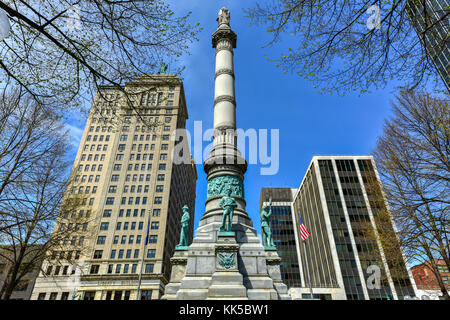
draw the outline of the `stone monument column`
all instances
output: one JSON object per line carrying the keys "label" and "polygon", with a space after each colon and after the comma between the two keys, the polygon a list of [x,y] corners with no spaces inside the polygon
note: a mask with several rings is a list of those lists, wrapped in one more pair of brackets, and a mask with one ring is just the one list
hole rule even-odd
{"label": "stone monument column", "polygon": [[275,247],[266,250],[260,241],[246,210],[244,187],[244,175],[247,169],[247,163],[237,148],[236,125],[236,104],[234,83],[235,79],[233,60],[233,50],[236,46],[237,36],[230,28],[230,14],[227,8],[222,8],[217,19],[218,27],[212,36],[212,45],[216,50],[214,109],[214,144],[209,156],[203,164],[207,177],[207,199],[205,203],[205,211],[200,221],[193,241],[188,248],[178,247],[172,258],[172,273],[170,282],[166,287],[164,299],[228,299],[260,299],[264,300],[277,299],[289,299],[287,288],[282,282],[279,267],[280,260]]}
{"label": "stone monument column", "polygon": [[[247,169],[247,163],[237,148],[236,121],[235,79],[233,57],[233,49],[236,48],[237,36],[230,26],[230,14],[227,8],[222,8],[217,19],[218,27],[212,35],[212,47],[216,49],[215,54],[216,59],[215,72],[214,113],[214,146],[208,158],[204,163],[204,169],[207,174],[208,185],[207,192],[206,210],[202,220],[206,220],[214,215],[222,215],[222,211],[218,205],[221,197],[226,193],[227,188],[231,188],[231,192],[237,203],[234,213],[242,219],[249,219],[245,210],[244,189],[244,175]],[[250,220],[246,223],[251,225]]]}

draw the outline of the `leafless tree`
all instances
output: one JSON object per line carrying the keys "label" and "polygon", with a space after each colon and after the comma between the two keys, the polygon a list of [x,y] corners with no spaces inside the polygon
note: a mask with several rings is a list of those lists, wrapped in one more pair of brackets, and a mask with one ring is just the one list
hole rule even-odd
{"label": "leafless tree", "polygon": [[29,272],[38,269],[47,252],[64,246],[67,238],[75,231],[68,229],[60,228],[52,233],[52,229],[58,215],[76,211],[80,204],[80,197],[64,198],[65,191],[69,182],[71,182],[69,168],[70,163],[65,156],[68,149],[68,136],[63,124],[51,109],[39,104],[27,94],[22,95],[20,89],[3,94],[2,105],[3,105],[0,124],[1,139],[0,150],[0,257],[8,266],[7,276],[0,290],[0,296],[4,299],[9,299],[13,291]]}
{"label": "leafless tree", "polygon": [[[246,10],[247,15],[253,24],[266,25],[271,39],[266,45],[272,47],[285,39],[290,47],[278,57],[270,59],[285,72],[295,72],[300,76],[313,82],[315,87],[319,87],[322,92],[333,92],[344,93],[352,90],[363,93],[371,89],[385,87],[387,83],[396,80],[409,89],[424,86],[432,80],[442,86],[431,57],[450,54],[450,49],[448,45],[450,34],[436,31],[440,28],[446,30],[450,11],[440,7],[433,15],[429,1],[422,0],[368,1],[349,0],[331,1],[303,0],[269,0],[262,3],[258,2],[251,8]],[[424,38],[431,34],[436,40],[430,41]],[[411,20],[420,25],[416,32]]]}
{"label": "leafless tree", "polygon": [[[433,259],[442,259],[450,267],[449,231],[450,187],[450,111],[448,99],[435,97],[423,92],[405,92],[399,92],[393,105],[394,116],[386,121],[384,127],[383,134],[379,137],[374,155],[398,232],[397,235],[406,256],[410,262],[415,264],[430,260],[430,264],[444,295],[448,300],[448,293]],[[385,242],[389,243],[392,235],[384,233]],[[380,225],[385,222],[380,214]]]}

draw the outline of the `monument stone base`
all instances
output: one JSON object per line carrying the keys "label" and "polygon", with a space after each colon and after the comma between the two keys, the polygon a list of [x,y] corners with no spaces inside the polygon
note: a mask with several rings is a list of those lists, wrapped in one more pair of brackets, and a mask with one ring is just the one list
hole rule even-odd
{"label": "monument stone base", "polygon": [[196,300],[217,299],[236,300],[269,300],[290,299],[287,286],[282,283],[279,264],[281,260],[275,250],[266,250],[260,242],[249,218],[239,215],[233,217],[233,227],[234,235],[219,233],[221,222],[221,216],[213,216],[201,220],[194,239],[188,250],[176,250],[171,262],[172,270],[170,283],[166,287],[165,294],[161,299]]}

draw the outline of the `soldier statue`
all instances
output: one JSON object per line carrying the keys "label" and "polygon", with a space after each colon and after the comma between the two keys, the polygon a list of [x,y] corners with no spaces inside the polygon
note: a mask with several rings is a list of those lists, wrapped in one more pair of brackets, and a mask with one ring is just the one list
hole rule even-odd
{"label": "soldier statue", "polygon": [[186,205],[182,208],[183,212],[183,215],[181,219],[181,226],[180,241],[176,248],[179,249],[184,249],[188,247],[188,233],[190,217],[189,213],[189,209],[187,205]]}
{"label": "soldier statue", "polygon": [[270,226],[270,218],[272,213],[271,209],[272,203],[272,198],[270,198],[269,203],[269,208],[265,205],[262,207],[261,218],[262,235],[263,239],[263,244],[266,249],[274,249],[276,248],[273,242],[272,234]]}
{"label": "soldier statue", "polygon": [[160,72],[158,73],[162,74],[166,74],[167,72],[168,66],[169,65],[163,62],[161,62],[160,67]]}
{"label": "soldier statue", "polygon": [[[232,190],[229,187],[226,191],[226,196],[222,197],[221,201],[220,201],[219,205],[223,210],[222,224],[219,230],[221,232],[232,232],[232,221],[234,209],[237,207],[236,201],[231,195]],[[228,225],[226,228],[226,223],[228,219]]]}

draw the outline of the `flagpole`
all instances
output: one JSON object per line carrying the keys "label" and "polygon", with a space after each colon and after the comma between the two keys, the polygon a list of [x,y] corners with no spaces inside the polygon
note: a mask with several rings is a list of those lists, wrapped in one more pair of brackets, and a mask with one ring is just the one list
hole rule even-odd
{"label": "flagpole", "polygon": [[305,253],[305,263],[307,271],[308,277],[308,282],[310,290],[311,299],[313,299],[313,291],[311,281],[311,276],[309,270],[308,262],[306,258],[307,256],[306,247],[305,243],[306,239],[303,241],[303,245]]}
{"label": "flagpole", "polygon": [[148,236],[150,228],[150,215],[152,210],[150,210],[148,218],[148,222],[146,236],[144,241],[144,245],[143,252],[140,265],[140,269],[138,283],[137,291],[135,300],[140,300],[140,291],[142,279],[143,268],[145,255],[146,253],[146,249],[148,240]]}

